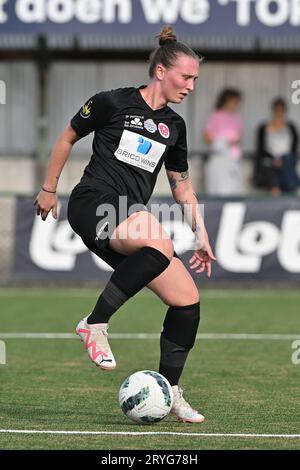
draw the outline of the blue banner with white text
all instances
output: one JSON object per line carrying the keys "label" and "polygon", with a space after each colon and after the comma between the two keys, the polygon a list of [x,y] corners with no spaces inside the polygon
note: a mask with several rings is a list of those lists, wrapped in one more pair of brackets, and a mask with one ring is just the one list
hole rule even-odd
{"label": "blue banner with white text", "polygon": [[162,24],[171,24],[176,28],[177,34],[192,38],[202,36],[232,36],[241,35],[249,37],[275,36],[280,35],[300,36],[300,2],[293,0],[113,0],[0,0],[0,33],[16,33],[41,34],[58,33],[79,35],[92,33],[103,36],[117,35],[121,36],[152,37]]}

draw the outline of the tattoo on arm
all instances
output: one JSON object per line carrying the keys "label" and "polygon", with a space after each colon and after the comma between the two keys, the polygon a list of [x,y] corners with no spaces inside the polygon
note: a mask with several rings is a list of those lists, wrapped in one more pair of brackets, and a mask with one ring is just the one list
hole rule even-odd
{"label": "tattoo on arm", "polygon": [[184,211],[184,208],[185,204],[188,204],[188,200],[179,200],[175,201],[181,206],[182,211]]}
{"label": "tattoo on arm", "polygon": [[[181,206],[181,211],[182,209],[183,214],[185,214],[185,205],[190,203],[187,201],[189,200],[179,200],[175,201]],[[197,224],[195,218],[196,217],[192,217],[192,224],[191,228],[194,233],[196,230]]]}
{"label": "tattoo on arm", "polygon": [[199,234],[201,230],[200,229],[199,223],[198,225],[195,219],[193,219],[193,224],[192,231],[196,233],[196,236],[198,232]]}
{"label": "tattoo on arm", "polygon": [[189,178],[189,172],[187,171],[183,172],[182,172],[180,176],[180,179],[178,179],[178,182],[180,182],[184,181]]}
{"label": "tattoo on arm", "polygon": [[188,171],[184,171],[186,172],[181,172],[179,177],[176,178],[173,173],[168,173],[168,177],[170,186],[172,191],[174,191],[177,189],[178,185],[178,183],[186,181],[189,177],[189,175]]}
{"label": "tattoo on arm", "polygon": [[[201,231],[199,224],[197,222],[195,217],[193,215],[191,223],[191,227],[192,231],[196,233]],[[176,201],[181,207],[182,212],[184,213],[185,209],[185,205],[190,204],[188,200],[183,200],[177,199]],[[195,192],[194,195],[196,198]]]}
{"label": "tattoo on arm", "polygon": [[[181,199],[182,194],[174,194],[176,201],[180,206],[183,213],[185,214],[185,209],[190,213],[189,217],[191,228],[194,233],[201,232],[200,227],[196,220],[196,216],[191,216],[191,207],[184,207],[195,203],[190,200],[186,199]],[[189,177],[189,171],[184,171],[186,172],[181,172],[179,177],[177,177],[171,172],[167,172],[170,186],[173,193],[178,187],[177,183],[187,180]],[[193,196],[198,204],[198,199],[196,194],[193,190]]]}
{"label": "tattoo on arm", "polygon": [[174,191],[175,190],[177,186],[177,182],[175,177],[171,174],[168,174],[169,183],[172,191]]}

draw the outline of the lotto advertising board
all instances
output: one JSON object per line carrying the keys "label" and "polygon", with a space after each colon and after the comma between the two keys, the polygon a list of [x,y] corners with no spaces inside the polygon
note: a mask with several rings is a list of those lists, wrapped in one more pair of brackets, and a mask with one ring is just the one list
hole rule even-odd
{"label": "lotto advertising board", "polygon": [[[300,201],[295,198],[223,201],[220,200],[204,201],[204,216],[211,243],[217,259],[213,267],[212,279],[208,280],[204,274],[194,277],[199,284],[223,281],[235,285],[240,282],[295,283],[300,282]],[[16,206],[14,264],[12,277],[14,281],[29,281],[100,282],[104,282],[110,277],[112,270],[107,264],[85,247],[80,238],[72,231],[66,216],[67,198],[60,198],[59,218],[55,221],[50,214],[45,222],[35,215],[32,198],[18,196]],[[174,242],[175,250],[187,267],[194,248],[194,236],[186,222],[180,216],[181,210],[171,217],[168,208],[173,207],[174,201],[169,198],[153,198],[148,206],[155,216],[161,220],[166,232],[170,234]]]}

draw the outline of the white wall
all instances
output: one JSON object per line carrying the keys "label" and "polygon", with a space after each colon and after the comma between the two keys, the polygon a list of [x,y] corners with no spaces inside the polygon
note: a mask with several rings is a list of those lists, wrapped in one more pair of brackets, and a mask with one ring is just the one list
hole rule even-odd
{"label": "white wall", "polygon": [[[191,150],[203,149],[202,133],[207,117],[214,105],[217,95],[224,86],[238,87],[245,94],[241,112],[245,123],[244,146],[248,152],[254,149],[255,129],[260,122],[268,117],[270,101],[276,96],[281,95],[290,103],[289,115],[299,126],[300,118],[300,107],[291,103],[291,85],[294,80],[300,79],[300,64],[256,63],[211,63],[207,60],[201,67],[199,79],[194,93],[180,105],[173,108],[187,120],[189,144]],[[58,135],[87,98],[96,92],[126,86],[137,86],[148,81],[147,63],[128,62],[69,62],[53,62],[49,71],[48,110],[49,138],[49,151]],[[0,62],[0,80],[4,80],[7,86],[7,105],[0,105],[0,154],[33,153],[36,148],[37,133],[38,81],[35,64],[27,62]],[[91,136],[78,143],[74,153],[91,153]]]}
{"label": "white wall", "polygon": [[25,62],[14,63],[1,61],[0,64],[0,80],[4,81],[6,85],[6,104],[0,104],[0,155],[6,152],[16,154],[32,154],[36,148],[37,128],[37,104],[38,100],[37,89],[37,77],[35,67],[33,63]]}
{"label": "white wall", "polygon": [[[292,90],[291,85],[294,80],[300,79],[300,64],[258,63],[239,63],[227,62],[211,63],[207,60],[201,65],[200,73],[195,92],[180,105],[175,105],[174,109],[183,116],[187,123],[189,150],[205,150],[202,135],[206,120],[214,105],[218,93],[225,87],[230,86],[239,88],[244,96],[241,112],[244,122],[244,134],[243,147],[247,152],[255,149],[255,132],[258,125],[269,116],[270,101],[277,95],[283,96],[289,104],[289,116],[295,123],[300,131],[300,105],[293,105],[291,101]],[[54,62],[49,69],[49,85],[47,98],[48,106],[48,151],[50,151],[57,137],[86,100],[96,92],[126,86],[138,86],[148,82],[148,64],[131,61],[107,62]],[[7,86],[7,105],[0,105],[0,159],[6,156],[5,165],[10,165],[10,156],[35,155],[37,143],[38,80],[35,64],[28,62],[0,62],[0,80],[4,80]],[[63,188],[66,192],[80,177],[83,169],[91,154],[92,134],[76,144],[72,152],[74,167],[66,171],[61,182]],[[11,181],[7,175],[15,174],[16,159],[11,159],[15,171],[3,171],[0,183],[0,191],[9,188],[13,191],[18,188],[20,182],[15,180]],[[34,179],[31,171],[27,171],[26,188]],[[160,178],[157,189],[161,192],[165,186],[165,180]],[[80,156],[81,160],[76,162],[76,156]],[[30,157],[28,168],[33,163]]]}
{"label": "white wall", "polygon": [[[242,91],[244,98],[241,111],[244,122],[244,149],[251,152],[255,147],[255,132],[259,123],[268,118],[270,101],[276,96],[281,95],[290,103],[290,116],[296,123],[300,121],[300,107],[291,103],[291,85],[293,81],[300,78],[300,65],[279,64],[247,63],[206,63],[201,66],[199,78],[195,92],[180,105],[174,106],[175,110],[184,117],[187,123],[190,151],[205,148],[202,138],[203,129],[208,115],[213,108],[218,93],[226,86],[235,87]],[[50,75],[49,105],[50,143],[54,141],[61,129],[82,105],[84,101],[97,91],[111,89],[126,86],[136,86],[148,82],[147,68],[146,64],[135,62],[94,63],[53,64]],[[90,152],[91,139],[86,139],[79,143],[75,152]]]}

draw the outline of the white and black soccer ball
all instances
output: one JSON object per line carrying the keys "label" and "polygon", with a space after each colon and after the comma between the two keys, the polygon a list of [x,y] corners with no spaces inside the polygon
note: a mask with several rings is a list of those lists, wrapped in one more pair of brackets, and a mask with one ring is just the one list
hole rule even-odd
{"label": "white and black soccer ball", "polygon": [[158,422],[167,416],[171,409],[173,404],[173,394],[171,386],[167,379],[162,375],[156,372],[148,370],[144,370],[135,373],[126,378],[120,388],[119,395],[119,403],[122,410],[127,417],[133,421],[142,424],[150,424]]}

